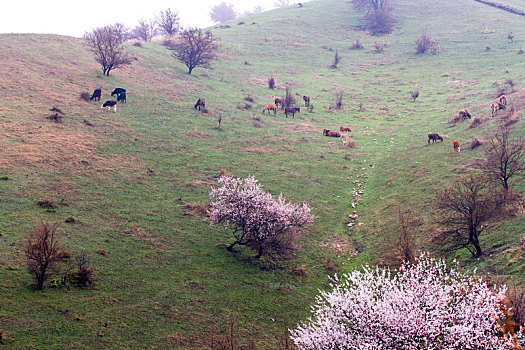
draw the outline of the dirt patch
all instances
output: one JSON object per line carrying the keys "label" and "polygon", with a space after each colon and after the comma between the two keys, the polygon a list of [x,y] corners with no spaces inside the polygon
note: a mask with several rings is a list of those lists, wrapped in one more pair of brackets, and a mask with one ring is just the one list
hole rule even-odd
{"label": "dirt patch", "polygon": [[355,249],[353,243],[349,240],[343,237],[338,236],[334,237],[333,237],[331,241],[324,244],[324,246],[333,250],[339,253],[351,252],[355,251]]}
{"label": "dirt patch", "polygon": [[456,89],[460,89],[470,85],[475,85],[479,84],[479,80],[476,79],[472,80],[462,81],[464,80],[449,80],[447,83],[447,85],[453,85]]}
{"label": "dirt patch", "polygon": [[256,153],[261,154],[272,154],[277,152],[277,150],[270,149],[257,147],[250,147],[252,148],[239,149],[239,151]]}
{"label": "dirt patch", "polygon": [[468,163],[458,166],[453,169],[454,172],[462,173],[471,171],[473,169],[479,169],[483,166],[484,162],[484,160],[479,158],[473,160]]}
{"label": "dirt patch", "polygon": [[213,186],[216,186],[217,184],[216,182],[210,179],[205,179],[203,180],[199,179],[195,179],[191,181],[186,183],[186,185],[188,185],[196,187],[205,187],[209,188]]}
{"label": "dirt patch", "polygon": [[198,201],[194,202],[186,203],[184,205],[184,214],[188,216],[197,217],[205,217],[208,215],[209,203],[206,201]]}
{"label": "dirt patch", "polygon": [[187,132],[190,135],[205,138],[210,138],[211,136],[201,131],[197,130],[192,130]]}
{"label": "dirt patch", "polygon": [[307,45],[297,41],[289,40],[288,42],[287,40],[287,45],[290,46],[300,47],[307,46]]}

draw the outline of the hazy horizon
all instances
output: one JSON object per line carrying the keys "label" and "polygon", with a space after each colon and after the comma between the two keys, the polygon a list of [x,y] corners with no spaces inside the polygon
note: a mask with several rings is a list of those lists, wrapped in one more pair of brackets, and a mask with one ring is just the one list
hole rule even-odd
{"label": "hazy horizon", "polygon": [[[107,2],[100,0],[92,0],[80,3],[87,5],[80,7],[79,3],[66,0],[56,0],[44,1],[32,0],[4,1],[0,2],[0,34],[19,33],[54,34],[82,37],[84,33],[95,28],[115,23],[122,23],[127,27],[134,28],[141,17],[147,20],[154,18],[160,11],[168,8],[179,13],[179,17],[182,25],[186,26],[208,27],[214,24],[209,17],[209,13],[212,6],[217,5],[225,1],[217,0],[196,0],[189,2],[162,0],[154,0],[146,2]],[[262,6],[265,11],[275,8],[275,0],[232,0],[224,2],[233,5],[237,13],[253,10],[254,6]]]}

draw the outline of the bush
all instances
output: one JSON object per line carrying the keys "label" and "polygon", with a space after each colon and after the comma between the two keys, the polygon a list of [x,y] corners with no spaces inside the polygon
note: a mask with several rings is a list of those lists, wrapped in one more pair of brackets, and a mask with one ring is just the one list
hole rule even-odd
{"label": "bush", "polygon": [[336,69],[338,65],[342,59],[342,55],[341,57],[338,53],[338,50],[336,50],[332,63],[331,68]]}
{"label": "bush", "polygon": [[480,140],[477,138],[473,138],[470,143],[470,148],[473,149],[474,149],[484,144],[484,141]]}
{"label": "bush", "polygon": [[395,349],[399,350],[418,349],[473,349],[484,350],[503,349],[508,344],[506,339],[497,335],[498,324],[496,318],[503,318],[503,313],[497,306],[498,301],[504,298],[506,287],[489,288],[484,281],[461,269],[457,263],[448,269],[444,260],[436,260],[425,254],[421,254],[413,264],[405,263],[398,269],[394,271],[387,269],[364,267],[362,272],[358,269],[339,278],[335,276],[329,292],[322,291],[312,307],[313,317],[290,332],[295,343],[302,349]]}
{"label": "bush", "polygon": [[91,101],[90,100],[91,95],[87,92],[82,92],[80,95],[80,99],[85,101],[87,102]]}
{"label": "bush", "polygon": [[416,53],[421,54],[426,52],[430,50],[434,53],[438,52],[437,51],[437,44],[431,35],[430,35],[425,31],[423,31],[416,41]]}
{"label": "bush", "polygon": [[471,123],[469,127],[470,129],[475,128],[481,125],[483,122],[480,118],[476,117],[474,118],[473,118]]}
{"label": "bush", "polygon": [[274,89],[276,85],[275,78],[272,76],[268,78],[268,85],[270,89]]}
{"label": "bush", "polygon": [[373,47],[374,46],[376,52],[381,53],[383,52],[386,47],[386,45],[385,43],[377,42],[377,41],[373,43]]}
{"label": "bush", "polygon": [[354,41],[354,42],[351,48],[354,49],[362,49],[363,47],[362,43],[361,43],[359,38],[356,38]]}
{"label": "bush", "polygon": [[57,232],[58,224],[51,224],[43,221],[33,227],[32,231],[29,232],[26,243],[26,247],[24,251],[27,259],[28,272],[32,275],[34,283],[34,288],[38,290],[42,290],[45,282],[49,279],[50,273],[55,267],[57,262],[66,259],[66,255],[63,254],[62,249],[59,245],[59,238]]}

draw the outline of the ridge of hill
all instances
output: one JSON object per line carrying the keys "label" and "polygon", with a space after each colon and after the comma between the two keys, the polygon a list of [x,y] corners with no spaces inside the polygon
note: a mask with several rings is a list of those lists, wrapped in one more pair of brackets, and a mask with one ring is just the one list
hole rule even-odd
{"label": "ridge of hill", "polygon": [[[80,39],[50,35],[0,35],[0,176],[8,178],[0,183],[0,324],[7,348],[208,348],[212,335],[223,336],[231,318],[244,345],[252,339],[259,348],[279,348],[275,335],[305,319],[319,288],[330,288],[327,276],[380,261],[395,228],[396,209],[410,209],[418,224],[417,247],[431,249],[429,238],[437,228],[433,220],[434,192],[468,171],[468,164],[483,156],[483,148],[453,153],[452,139],[467,145],[472,137],[486,138],[498,122],[489,115],[495,91],[510,78],[517,87],[508,97],[521,121],[525,92],[525,64],[519,50],[525,41],[522,18],[470,1],[445,0],[431,4],[399,0],[394,13],[397,20],[393,34],[375,38],[360,30],[360,17],[345,1],[320,0],[267,12],[211,28],[221,40],[220,57],[211,70],[196,69],[190,76],[160,43],[145,43],[143,47],[125,46],[135,58],[134,64],[105,77]],[[241,177],[254,175],[267,190],[298,203],[306,200],[312,207],[317,220],[301,241],[302,251],[295,257],[276,266],[267,260],[255,261],[250,251],[226,252],[230,234],[209,225],[204,216],[210,188],[223,173]],[[38,293],[30,288],[23,255],[25,235],[37,219],[63,222],[72,216],[74,223],[62,223],[63,245],[74,251],[86,251],[98,273],[95,285],[84,289],[50,288]],[[513,278],[522,285],[524,261],[518,242],[525,228],[524,215],[493,224],[481,241],[487,254],[475,261],[463,251],[451,256],[484,274]],[[287,85],[294,94],[311,96],[313,112],[302,110],[295,118],[261,115],[261,108],[283,93]],[[115,86],[128,89],[127,102],[114,113],[79,99],[80,93],[102,87],[104,100]],[[415,40],[424,29],[440,44],[438,54],[415,55]],[[358,149],[343,148],[340,140],[322,137],[322,129],[338,130],[341,125],[352,127],[351,137]],[[447,123],[463,108],[487,122],[474,129],[467,123]],[[53,123],[45,118],[54,106],[64,111],[64,123]],[[445,137],[443,144],[427,145],[427,133],[436,131]],[[192,108],[198,97],[205,97],[209,113],[199,113]],[[57,209],[48,212],[35,204],[43,199],[57,203]],[[343,110],[333,111],[335,94],[343,90]],[[336,49],[343,58],[337,70],[329,68]],[[278,81],[276,90],[268,89],[267,80],[271,75]],[[361,50],[350,49],[356,37],[365,45]],[[412,102],[409,95],[419,85],[420,97]],[[523,181],[511,184],[518,191],[525,191]],[[505,40],[509,31],[514,32],[515,42]],[[222,116],[222,128],[217,127],[217,117]],[[515,127],[523,133],[523,121]]]}

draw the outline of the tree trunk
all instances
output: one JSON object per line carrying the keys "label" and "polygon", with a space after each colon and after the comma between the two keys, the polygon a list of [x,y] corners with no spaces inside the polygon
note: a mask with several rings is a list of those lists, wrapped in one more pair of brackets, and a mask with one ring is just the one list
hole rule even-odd
{"label": "tree trunk", "polygon": [[227,251],[231,252],[233,251],[233,247],[240,242],[236,241],[234,242],[226,248],[227,250]]}
{"label": "tree trunk", "polygon": [[191,75],[192,73],[192,71],[194,67],[188,67],[189,71],[189,72],[187,73]]}

